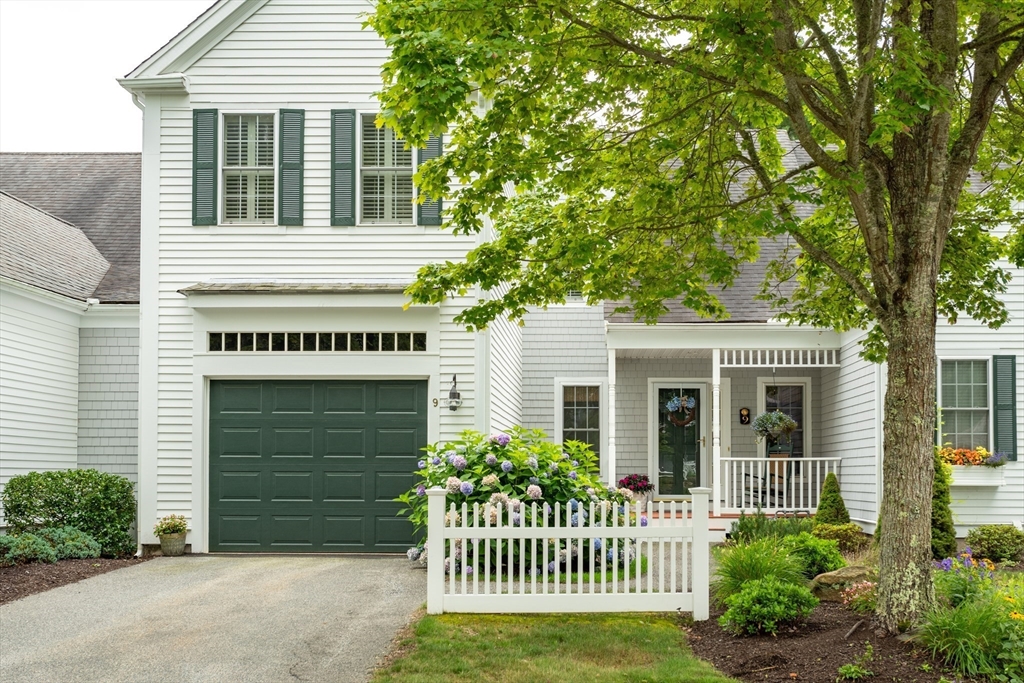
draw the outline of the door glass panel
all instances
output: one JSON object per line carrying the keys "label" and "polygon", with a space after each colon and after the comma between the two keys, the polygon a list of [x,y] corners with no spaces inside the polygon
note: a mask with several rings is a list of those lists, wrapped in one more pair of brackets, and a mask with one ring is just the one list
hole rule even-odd
{"label": "door glass panel", "polygon": [[[700,427],[701,393],[698,389],[660,388],[658,392],[659,418],[658,427],[658,491],[660,495],[689,495],[691,488],[700,486],[702,477],[700,457]],[[679,410],[670,410],[670,402],[678,398]]]}
{"label": "door glass panel", "polygon": [[797,429],[787,437],[781,435],[777,440],[769,437],[766,441],[769,448],[777,447],[787,452],[792,445],[791,457],[799,458],[804,456],[804,426],[805,422],[804,407],[804,385],[779,385],[777,386],[766,386],[766,411],[779,410],[793,419],[798,425]]}

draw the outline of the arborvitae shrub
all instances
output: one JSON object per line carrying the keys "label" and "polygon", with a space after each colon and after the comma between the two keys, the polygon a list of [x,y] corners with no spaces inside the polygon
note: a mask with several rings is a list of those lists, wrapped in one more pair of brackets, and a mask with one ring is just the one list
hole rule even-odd
{"label": "arborvitae shrub", "polygon": [[939,560],[956,555],[956,537],[950,505],[951,501],[950,489],[952,476],[950,467],[941,459],[937,450],[934,457],[934,473],[931,518],[931,544],[933,559]]}
{"label": "arborvitae shrub", "polygon": [[828,473],[823,486],[819,503],[815,517],[815,522],[819,524],[846,524],[850,522],[850,518],[841,494],[837,478],[834,473]]}

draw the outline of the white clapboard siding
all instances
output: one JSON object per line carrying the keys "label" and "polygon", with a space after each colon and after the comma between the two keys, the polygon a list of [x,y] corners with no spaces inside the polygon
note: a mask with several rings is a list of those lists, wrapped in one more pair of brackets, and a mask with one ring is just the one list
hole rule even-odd
{"label": "white clapboard siding", "polygon": [[[474,242],[474,237],[456,237],[435,227],[330,226],[330,109],[349,108],[372,111],[375,92],[381,88],[380,68],[388,53],[384,44],[372,31],[361,28],[371,3],[271,0],[185,70],[191,86],[188,98],[163,97],[159,117],[159,199],[154,208],[159,221],[156,263],[144,263],[143,271],[158,274],[157,291],[148,293],[156,305],[156,322],[142,332],[143,356],[147,344],[154,344],[157,388],[154,429],[140,433],[140,451],[155,454],[154,482],[141,481],[144,498],[155,485],[156,510],[146,509],[145,514],[191,513],[203,500],[194,475],[193,359],[195,344],[192,311],[177,290],[204,281],[219,279],[385,281],[411,281],[424,263],[461,259]],[[195,227],[191,225],[192,109],[275,112],[282,108],[304,109],[304,225],[284,228],[274,225],[232,225]],[[452,375],[457,375],[464,405],[459,411],[440,411],[439,438],[447,439],[472,426],[476,395],[474,369],[475,337],[452,321],[469,299],[458,299],[441,304],[438,343],[440,385],[446,391]]]}
{"label": "white clapboard siding", "polygon": [[881,379],[878,365],[864,360],[859,355],[863,333],[851,333],[842,335],[841,367],[822,369],[821,394],[822,411],[821,432],[823,455],[841,457],[840,481],[842,493],[851,517],[873,523],[877,518],[877,508],[880,495],[878,476],[878,447],[879,443],[877,411],[881,410],[878,400],[877,384]]}
{"label": "white clapboard siding", "polygon": [[965,535],[970,528],[983,524],[1018,523],[1024,522],[1024,269],[1014,268],[1004,261],[1000,264],[1009,271],[1012,277],[1008,290],[1002,297],[1010,316],[1009,321],[996,331],[966,317],[960,318],[954,326],[941,319],[937,328],[937,351],[939,358],[971,357],[991,360],[992,355],[1016,355],[1017,462],[1008,463],[1004,469],[1004,485],[996,487],[954,487],[951,492],[954,521],[959,536]]}
{"label": "white clapboard siding", "polygon": [[78,313],[53,306],[0,285],[0,425],[0,490],[11,477],[34,471],[58,470],[75,468],[77,463],[78,394],[79,369],[78,338]]}

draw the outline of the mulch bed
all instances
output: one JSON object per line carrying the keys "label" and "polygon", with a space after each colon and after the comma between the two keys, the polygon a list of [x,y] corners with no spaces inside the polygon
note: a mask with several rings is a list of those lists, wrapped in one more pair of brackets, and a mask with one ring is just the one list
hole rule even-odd
{"label": "mulch bed", "polygon": [[97,559],[63,560],[53,564],[36,562],[8,567],[0,567],[0,605],[37,593],[45,591],[118,569],[136,565],[150,558],[134,558],[120,559],[98,558]]}
{"label": "mulch bed", "polygon": [[[873,646],[873,659],[864,666],[875,674],[869,681],[911,683],[937,683],[942,676],[942,666],[930,658],[928,654],[894,637],[876,637],[870,618],[860,616],[837,603],[821,602],[804,624],[789,631],[780,631],[778,636],[735,637],[718,626],[717,618],[722,612],[713,610],[710,620],[696,623],[691,627],[688,642],[695,655],[710,662],[723,673],[745,682],[790,682],[835,683],[840,666],[852,663],[865,652],[865,641]],[[845,634],[860,620],[862,624],[846,639]],[[929,671],[922,671],[923,664]]]}

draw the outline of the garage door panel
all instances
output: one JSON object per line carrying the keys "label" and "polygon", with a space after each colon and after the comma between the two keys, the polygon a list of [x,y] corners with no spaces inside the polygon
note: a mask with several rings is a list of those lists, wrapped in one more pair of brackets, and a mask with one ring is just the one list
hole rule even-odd
{"label": "garage door panel", "polygon": [[221,471],[216,481],[216,500],[226,502],[249,501],[260,501],[262,497],[262,473],[258,471]]}
{"label": "garage door panel", "polygon": [[271,484],[271,501],[292,501],[313,502],[313,472],[297,472],[293,471],[281,472],[277,471],[272,473]]}
{"label": "garage door panel", "polygon": [[262,515],[254,515],[224,514],[215,518],[211,526],[215,531],[219,541],[219,545],[236,548],[245,547],[249,549],[259,549],[262,544]]}
{"label": "garage door panel", "polygon": [[363,502],[365,498],[365,474],[361,472],[325,472],[323,479],[324,484],[323,491],[323,502]]}
{"label": "garage door panel", "polygon": [[367,411],[367,388],[365,384],[327,384],[324,391],[325,399],[324,412],[330,414],[345,414],[364,415]]}
{"label": "garage door panel", "polygon": [[263,432],[260,427],[220,427],[214,435],[214,447],[210,450],[220,457],[234,460],[259,459],[262,455],[262,436]]}
{"label": "garage door panel", "polygon": [[324,458],[342,458],[365,459],[367,434],[365,429],[361,428],[342,429],[329,428],[325,430],[325,439]]}
{"label": "garage door panel", "polygon": [[405,550],[409,546],[413,533],[412,523],[408,519],[388,516],[380,516],[375,519],[376,525],[375,531],[376,545],[382,549],[393,549],[397,551]]}
{"label": "garage door panel", "polygon": [[376,413],[416,415],[418,407],[419,386],[416,382],[407,384],[397,384],[377,385]]}
{"label": "garage door panel", "polygon": [[312,514],[304,515],[295,515],[275,514],[269,516],[269,534],[271,546],[299,546],[310,548],[314,545],[314,518]]}
{"label": "garage door panel", "polygon": [[324,546],[336,550],[356,549],[361,550],[367,545],[366,530],[365,531],[366,520],[365,516],[325,515],[324,520]]}
{"label": "garage door panel", "polygon": [[242,413],[261,414],[263,409],[263,386],[259,384],[227,382],[220,382],[214,391],[219,391],[220,406],[220,413]]}
{"label": "garage door panel", "polygon": [[314,454],[314,435],[312,427],[304,427],[300,428],[273,428],[272,433],[272,444],[270,452],[272,458],[291,457],[299,457],[312,458]]}
{"label": "garage door panel", "polygon": [[416,464],[426,444],[427,424],[426,381],[360,380],[232,380],[211,382],[210,433],[210,547],[211,551],[338,552],[403,552],[412,541],[412,525],[407,519],[396,517],[402,506],[392,500],[414,484]]}
{"label": "garage door panel", "polygon": [[284,413],[293,414],[297,413],[314,414],[314,387],[312,383],[298,385],[294,384],[275,384],[273,388],[273,406],[272,410],[273,414]]}
{"label": "garage door panel", "polygon": [[404,428],[400,429],[390,428],[377,428],[376,433],[376,449],[374,455],[378,458],[407,458],[415,462],[420,453],[421,444],[420,443],[421,437],[418,430],[414,428]]}

